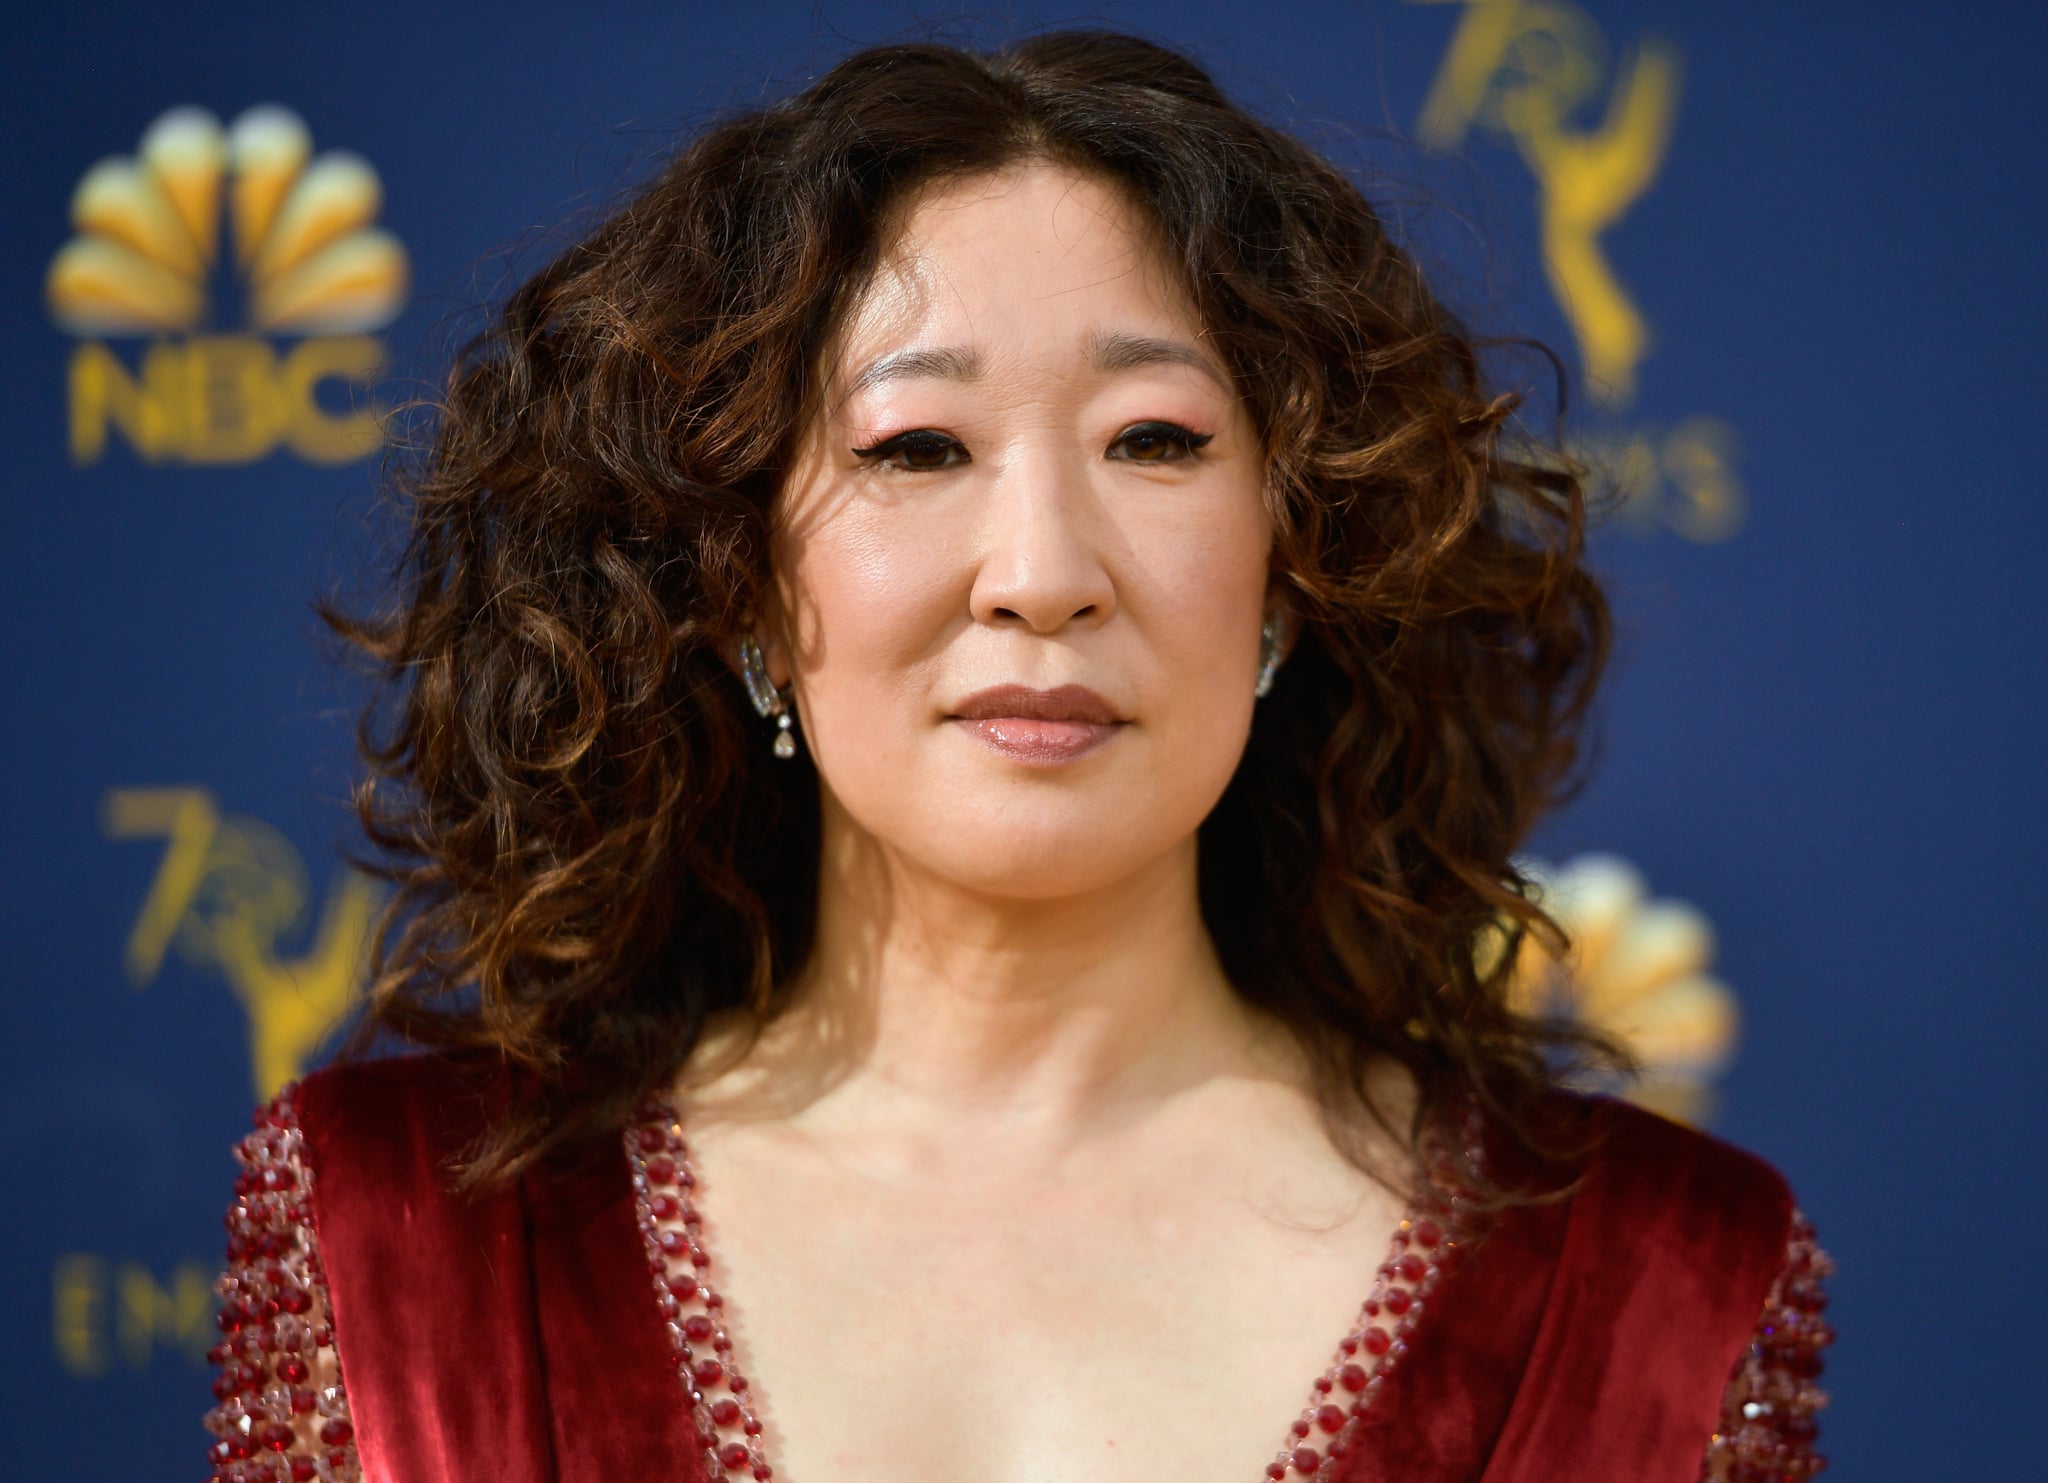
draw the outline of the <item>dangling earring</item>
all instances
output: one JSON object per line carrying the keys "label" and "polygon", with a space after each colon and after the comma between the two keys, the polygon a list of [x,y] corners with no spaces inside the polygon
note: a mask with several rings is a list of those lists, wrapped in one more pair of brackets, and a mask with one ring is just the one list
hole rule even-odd
{"label": "dangling earring", "polygon": [[794,757],[796,748],[792,729],[793,713],[788,699],[772,684],[761,649],[752,636],[741,639],[739,651],[743,679],[753,706],[762,718],[775,717],[778,728],[772,747],[773,754],[779,759],[787,760]]}
{"label": "dangling earring", "polygon": [[1256,698],[1264,698],[1270,693],[1278,670],[1285,658],[1284,647],[1288,628],[1283,610],[1277,610],[1263,623],[1261,631],[1261,662],[1254,693]]}

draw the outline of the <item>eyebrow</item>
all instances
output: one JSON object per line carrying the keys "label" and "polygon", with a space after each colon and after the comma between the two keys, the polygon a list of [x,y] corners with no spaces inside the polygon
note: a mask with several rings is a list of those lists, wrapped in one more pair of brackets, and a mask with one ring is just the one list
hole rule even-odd
{"label": "eyebrow", "polygon": [[983,363],[979,354],[971,349],[956,347],[930,349],[908,349],[887,354],[870,363],[851,379],[842,398],[849,398],[862,391],[894,380],[925,377],[972,381],[982,375]]}
{"label": "eyebrow", "polygon": [[1212,357],[1185,342],[1114,332],[1099,332],[1090,337],[1087,348],[1090,361],[1099,371],[1114,372],[1161,364],[1184,365],[1205,374],[1227,393],[1235,394],[1228,378]]}
{"label": "eyebrow", "polygon": [[[1180,341],[1115,332],[1099,332],[1089,337],[1085,351],[1091,364],[1098,370],[1111,373],[1162,364],[1187,366],[1211,378],[1225,393],[1235,394],[1229,380],[1212,357],[1193,346]],[[924,349],[906,349],[881,356],[862,369],[849,382],[841,399],[892,381],[924,377],[966,381],[976,380],[985,372],[984,360],[977,351],[962,346]]]}

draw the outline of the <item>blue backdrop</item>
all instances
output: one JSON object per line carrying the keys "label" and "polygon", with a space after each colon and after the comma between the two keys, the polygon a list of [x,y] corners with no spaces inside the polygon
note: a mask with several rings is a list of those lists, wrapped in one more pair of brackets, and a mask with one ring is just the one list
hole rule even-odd
{"label": "blue backdrop", "polygon": [[1572,1003],[1637,1038],[1658,1074],[1650,1095],[1777,1162],[1840,1263],[1825,1443],[1842,1477],[2026,1477],[2048,1443],[2031,1371],[2048,1314],[2039,1279],[2043,1009],[2034,910],[2043,802],[2042,586],[2029,575],[2048,526],[2026,442],[2042,392],[2044,180],[2035,75],[2048,33],[2039,7],[1501,0],[1414,4],[1013,6],[998,22],[938,5],[403,6],[356,0],[284,17],[275,6],[13,8],[0,68],[11,220],[0,244],[0,376],[11,449],[0,601],[8,654],[0,921],[7,978],[0,1061],[0,1472],[44,1479],[199,1477],[211,1295],[235,1138],[256,1095],[307,1063],[356,984],[370,889],[343,869],[349,692],[319,660],[308,595],[352,569],[369,527],[377,425],[360,414],[424,374],[463,316],[650,163],[691,120],[799,82],[851,46],[939,29],[961,40],[1078,21],[1139,29],[1193,48],[1243,100],[1392,182],[1375,188],[1478,326],[1538,333],[1569,358],[1581,441],[1630,491],[1597,545],[1624,622],[1597,783],[1538,843],[1589,932]]}

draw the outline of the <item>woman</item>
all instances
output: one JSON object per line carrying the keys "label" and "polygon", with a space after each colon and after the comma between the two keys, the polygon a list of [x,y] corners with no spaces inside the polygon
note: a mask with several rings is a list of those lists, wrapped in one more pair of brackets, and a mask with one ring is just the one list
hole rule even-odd
{"label": "woman", "polygon": [[1607,633],[1603,602],[1579,560],[1584,502],[1571,476],[1508,449],[1509,398],[1482,389],[1472,348],[1338,171],[1231,106],[1185,58],[1126,37],[1066,33],[982,57],[931,45],[863,52],[787,103],[712,127],[612,219],[523,288],[456,372],[414,498],[400,599],[377,619],[334,618],[385,667],[389,703],[366,731],[368,833],[401,863],[367,1024],[428,1052],[321,1071],[258,1117],[233,1211],[214,1458],[219,1479],[902,1479],[1774,1479],[1810,1475],[1824,1262],[1773,1170],[1705,1136],[1554,1084],[1561,1036],[1508,1010],[1502,937],[1556,936],[1509,857],[1563,785]]}

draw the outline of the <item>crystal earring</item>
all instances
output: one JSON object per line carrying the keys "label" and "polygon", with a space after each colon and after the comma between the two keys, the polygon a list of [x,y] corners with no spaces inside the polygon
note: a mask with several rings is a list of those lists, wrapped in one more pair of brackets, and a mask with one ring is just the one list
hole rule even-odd
{"label": "crystal earring", "polygon": [[775,717],[778,727],[772,748],[773,754],[783,761],[794,757],[796,748],[792,729],[793,712],[787,698],[772,684],[761,649],[752,636],[741,639],[739,650],[742,676],[751,701],[758,714],[764,718]]}
{"label": "crystal earring", "polygon": [[1286,635],[1286,623],[1282,612],[1277,611],[1267,618],[1261,629],[1261,662],[1254,693],[1256,698],[1264,698],[1270,693],[1278,670],[1284,658],[1283,648]]}

